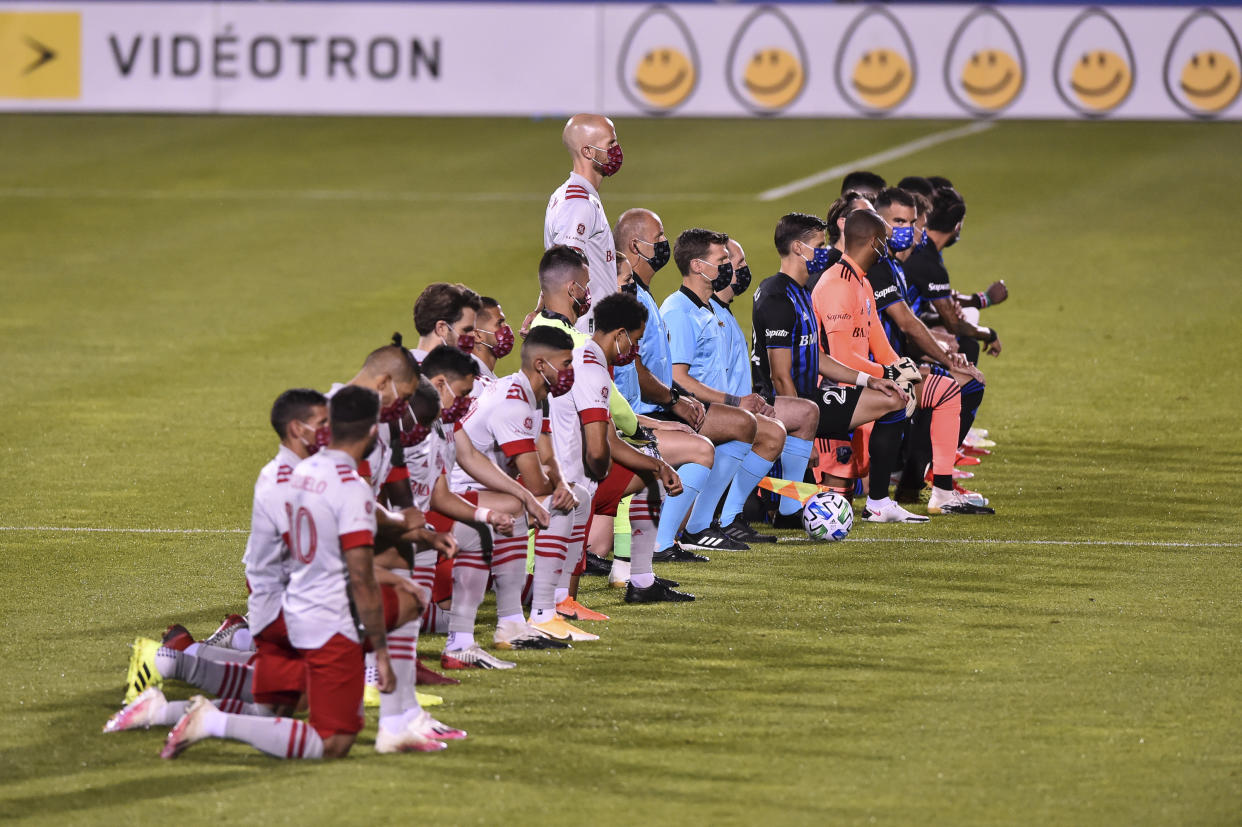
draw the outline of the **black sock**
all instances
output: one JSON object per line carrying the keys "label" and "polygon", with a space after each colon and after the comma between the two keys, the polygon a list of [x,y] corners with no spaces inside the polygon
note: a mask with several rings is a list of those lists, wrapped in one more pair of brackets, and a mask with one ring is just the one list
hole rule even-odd
{"label": "black sock", "polygon": [[953,479],[951,474],[945,475],[938,475],[933,475],[933,487],[945,490],[953,490]]}
{"label": "black sock", "polygon": [[899,461],[902,439],[908,420],[903,419],[896,422],[887,422],[878,421],[874,424],[869,443],[870,459],[869,497],[874,500],[881,500],[888,497],[891,472],[896,469]]}
{"label": "black sock", "polygon": [[958,444],[961,445],[974,422],[979,407],[984,397],[985,387],[973,380],[962,389],[961,402],[961,421]]}
{"label": "black sock", "polygon": [[932,457],[930,433],[931,411],[920,407],[916,413],[909,434],[907,455],[900,484],[900,489],[917,491],[923,487],[924,475]]}

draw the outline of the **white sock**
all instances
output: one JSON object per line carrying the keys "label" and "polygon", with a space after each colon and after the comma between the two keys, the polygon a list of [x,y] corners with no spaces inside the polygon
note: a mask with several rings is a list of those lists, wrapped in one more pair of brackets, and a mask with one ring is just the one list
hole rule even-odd
{"label": "white sock", "polygon": [[522,614],[510,614],[498,618],[498,624],[506,622],[525,623],[527,618]]}
{"label": "white sock", "polygon": [[204,727],[209,735],[216,738],[225,738],[225,728],[228,721],[228,716],[213,706],[203,716]]}
{"label": "white sock", "polygon": [[876,500],[868,497],[866,501],[866,507],[870,509],[878,510],[892,502],[891,497],[886,497],[880,500]]}
{"label": "white sock", "polygon": [[183,651],[188,654],[197,656],[197,654],[202,644],[199,642],[195,642],[186,647]]}
{"label": "white sock", "polygon": [[556,609],[537,609],[532,611],[531,620],[532,623],[543,623],[554,619],[557,615]]}
{"label": "white sock", "polygon": [[476,644],[473,633],[454,632],[450,632],[445,647],[445,651],[460,651],[471,647]]}
{"label": "white sock", "polygon": [[655,584],[655,577],[653,573],[643,573],[641,574],[631,574],[629,581],[634,587],[642,589],[649,588]]}
{"label": "white sock", "polygon": [[244,652],[250,651],[254,648],[251,631],[247,628],[236,630],[231,640],[231,648]]}
{"label": "white sock", "polygon": [[400,714],[381,716],[379,722],[380,726],[388,732],[392,734],[399,734],[405,727],[407,723],[406,717],[404,713]]}
{"label": "white sock", "polygon": [[568,588],[558,588],[556,590],[554,599],[556,604],[559,604],[569,598],[569,592]]}

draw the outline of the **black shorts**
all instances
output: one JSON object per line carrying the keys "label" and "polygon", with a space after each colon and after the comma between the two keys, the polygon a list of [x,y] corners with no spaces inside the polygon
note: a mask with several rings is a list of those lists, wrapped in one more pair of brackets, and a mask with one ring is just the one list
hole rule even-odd
{"label": "black shorts", "polygon": [[851,431],[850,424],[863,389],[856,386],[841,387],[834,384],[818,389],[814,394],[804,397],[813,400],[819,409],[819,423],[816,436],[823,439],[849,440]]}

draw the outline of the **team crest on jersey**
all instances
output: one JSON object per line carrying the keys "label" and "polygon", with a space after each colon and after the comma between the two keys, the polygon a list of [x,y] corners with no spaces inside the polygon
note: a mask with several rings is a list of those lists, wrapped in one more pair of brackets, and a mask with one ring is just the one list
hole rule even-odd
{"label": "team crest on jersey", "polygon": [[837,463],[844,464],[850,462],[852,455],[852,447],[847,445],[848,446],[840,446],[836,448]]}
{"label": "team crest on jersey", "polygon": [[373,511],[373,503],[368,500],[365,504],[365,510],[367,514],[371,514]]}
{"label": "team crest on jersey", "polygon": [[581,236],[585,234],[585,226],[582,222],[577,225],[577,234]]}
{"label": "team crest on jersey", "polygon": [[533,418],[527,417],[524,422],[524,427],[527,431],[533,428]]}

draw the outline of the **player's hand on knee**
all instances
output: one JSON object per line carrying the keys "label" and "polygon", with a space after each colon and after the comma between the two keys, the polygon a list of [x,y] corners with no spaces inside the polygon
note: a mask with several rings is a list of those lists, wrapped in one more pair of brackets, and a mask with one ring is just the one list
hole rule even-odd
{"label": "player's hand on knee", "polygon": [[660,465],[659,474],[660,482],[664,487],[668,496],[676,496],[682,493],[683,487],[679,476],[673,468],[668,463],[661,461]]}
{"label": "player's hand on knee", "polygon": [[449,559],[455,557],[459,549],[458,545],[451,533],[437,532],[434,536],[432,544],[433,548],[442,556]]}
{"label": "player's hand on knee", "polygon": [[903,404],[908,401],[908,397],[899,385],[891,379],[872,377],[867,382],[867,388],[883,393],[887,397]]}

